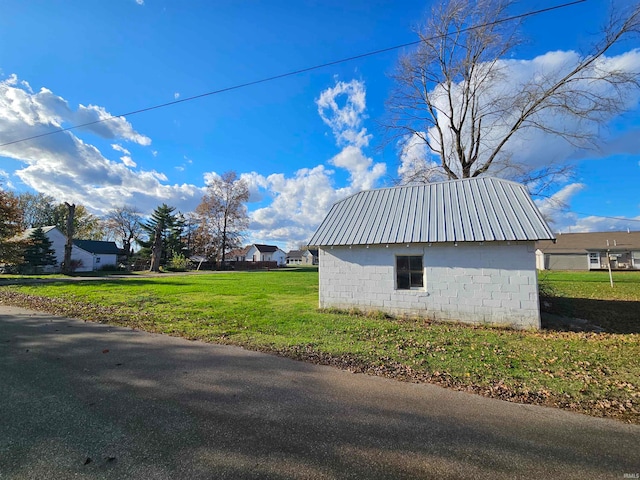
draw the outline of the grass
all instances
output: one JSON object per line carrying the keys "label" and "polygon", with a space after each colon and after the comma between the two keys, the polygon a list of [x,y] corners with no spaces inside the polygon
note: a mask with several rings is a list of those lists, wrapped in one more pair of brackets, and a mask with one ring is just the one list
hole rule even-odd
{"label": "grass", "polygon": [[[206,341],[238,345],[304,360],[333,365],[351,370],[419,382],[429,382],[507,400],[553,406],[640,423],[640,342],[637,334],[624,334],[546,331],[535,332],[431,322],[421,319],[388,317],[382,313],[363,315],[352,312],[331,312],[317,310],[318,288],[317,270],[302,269],[270,272],[238,272],[192,275],[141,277],[68,282],[62,281],[29,285],[3,286],[0,290],[0,302],[24,305],[71,316]],[[546,278],[556,292],[554,299],[582,299],[637,303],[640,277],[622,276],[614,293],[602,288],[600,276],[553,273]]]}
{"label": "grass", "polygon": [[585,319],[613,333],[640,333],[640,272],[624,272],[616,271],[612,275],[615,286],[611,287],[608,272],[541,272],[540,281],[544,289],[549,290],[550,297],[544,299],[548,311],[564,316]]}

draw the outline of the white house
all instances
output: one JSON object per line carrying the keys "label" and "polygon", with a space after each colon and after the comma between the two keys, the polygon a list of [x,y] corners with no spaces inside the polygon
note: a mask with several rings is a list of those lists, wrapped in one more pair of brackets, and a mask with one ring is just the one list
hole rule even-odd
{"label": "white house", "polygon": [[308,244],[319,247],[319,303],[321,308],[353,308],[427,317],[436,320],[476,323],[507,324],[517,328],[540,328],[540,317],[534,245],[536,241],[555,238],[522,184],[490,177],[483,177],[420,185],[416,185],[360,192],[335,204]]}
{"label": "white house", "polygon": [[286,263],[286,253],[278,247],[272,245],[252,244],[245,255],[245,261],[252,262],[276,262],[278,266],[284,266]]}
{"label": "white house", "polygon": [[[117,258],[121,251],[114,242],[109,242],[86,240],[73,240],[71,256],[72,261],[78,262],[78,265],[75,269],[76,272],[86,272],[98,270],[105,265],[117,266]],[[66,236],[55,226],[41,227],[45,234],[52,244],[52,249],[54,250],[57,264],[46,268],[45,271],[50,272],[60,272],[64,256],[66,241]],[[26,229],[20,237],[25,239],[29,237],[36,228]]]}

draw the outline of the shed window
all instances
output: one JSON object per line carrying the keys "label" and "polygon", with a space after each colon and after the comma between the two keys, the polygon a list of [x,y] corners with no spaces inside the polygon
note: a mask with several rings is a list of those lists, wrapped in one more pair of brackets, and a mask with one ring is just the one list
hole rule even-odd
{"label": "shed window", "polygon": [[424,284],[423,263],[423,256],[396,256],[396,289],[422,289]]}

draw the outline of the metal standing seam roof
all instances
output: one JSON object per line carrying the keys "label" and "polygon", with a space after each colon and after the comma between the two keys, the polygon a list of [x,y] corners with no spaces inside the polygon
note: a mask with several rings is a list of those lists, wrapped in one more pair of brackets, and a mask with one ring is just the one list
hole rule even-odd
{"label": "metal standing seam roof", "polygon": [[540,214],[524,185],[510,181],[491,177],[479,177],[443,182],[363,191],[335,203],[309,242],[312,246],[347,245],[359,245],[480,241],[554,240],[554,235]]}

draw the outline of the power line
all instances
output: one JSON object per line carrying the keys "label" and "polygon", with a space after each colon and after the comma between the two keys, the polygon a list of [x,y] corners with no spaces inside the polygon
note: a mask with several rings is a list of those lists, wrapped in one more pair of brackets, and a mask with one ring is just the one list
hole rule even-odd
{"label": "power line", "polygon": [[[252,81],[239,84],[193,96],[140,109],[117,115],[113,115],[97,120],[15,140],[1,144],[2,147],[80,128],[104,122],[121,117],[125,117],[190,101],[230,91],[276,80],[343,63],[384,53],[419,44],[422,40],[405,43],[341,59],[296,70]],[[586,2],[588,0],[575,0],[570,2],[509,17],[484,24],[470,27],[460,30],[460,34],[480,28],[495,25],[552,11]],[[429,38],[433,40],[446,37],[447,33]]]}
{"label": "power line", "polygon": [[572,213],[578,215],[590,217],[604,218],[616,220],[625,222],[626,221],[636,222],[640,222],[640,219],[627,218],[592,214],[574,211],[572,210],[567,210],[557,207],[548,206],[544,208],[561,212]]}

